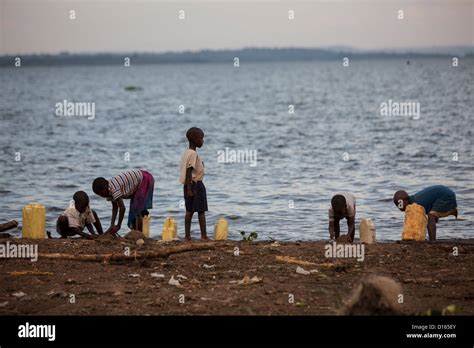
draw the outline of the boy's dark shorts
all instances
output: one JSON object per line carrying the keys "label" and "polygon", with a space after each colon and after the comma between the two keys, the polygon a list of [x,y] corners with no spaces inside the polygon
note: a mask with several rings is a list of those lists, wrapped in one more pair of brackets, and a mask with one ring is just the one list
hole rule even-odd
{"label": "boy's dark shorts", "polygon": [[206,193],[206,189],[202,181],[193,182],[191,187],[193,193],[193,197],[186,197],[186,185],[183,186],[183,190],[185,201],[186,211],[189,212],[199,212],[197,213],[208,211],[207,197]]}

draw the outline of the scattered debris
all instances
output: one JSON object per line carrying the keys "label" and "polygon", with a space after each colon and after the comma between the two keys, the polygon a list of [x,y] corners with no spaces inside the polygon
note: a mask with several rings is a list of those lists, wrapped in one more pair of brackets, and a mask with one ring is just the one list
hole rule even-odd
{"label": "scattered debris", "polygon": [[20,291],[13,293],[12,296],[17,298],[21,298],[27,295],[27,294],[21,291]]}
{"label": "scattered debris", "polygon": [[136,278],[140,277],[140,274],[134,273],[135,274],[130,274],[127,276],[134,278]]}
{"label": "scattered debris", "polygon": [[276,260],[281,262],[285,262],[302,266],[314,266],[318,264],[311,262],[302,260],[294,257],[288,256],[276,256]]}
{"label": "scattered debris", "polygon": [[37,275],[41,276],[48,275],[53,275],[53,273],[51,272],[47,272],[32,270],[34,271],[18,271],[8,272],[7,274],[11,276],[22,276]]}
{"label": "scattered debris", "polygon": [[122,252],[118,253],[96,254],[81,254],[59,253],[39,253],[39,257],[43,259],[49,259],[74,260],[96,262],[122,261],[131,260],[135,261],[139,259],[165,258],[170,255],[184,252],[202,250],[211,250],[215,249],[215,242],[209,242],[207,243],[187,243],[182,245],[174,246],[165,249],[159,250],[136,252],[132,255],[126,255]]}
{"label": "scattered debris", "polygon": [[296,273],[304,275],[307,275],[312,274],[308,271],[307,271],[301,267],[299,265],[296,269]]}
{"label": "scattered debris", "polygon": [[67,297],[67,293],[63,291],[61,291],[56,293],[55,291],[49,291],[47,294],[47,296],[52,297],[59,297],[63,298]]}
{"label": "scattered debris", "polygon": [[232,281],[228,282],[231,284],[246,285],[262,282],[262,278],[255,276],[251,278],[248,276],[243,276],[245,277],[241,280],[237,281]]}
{"label": "scattered debris", "polygon": [[441,310],[437,309],[428,309],[425,313],[421,313],[421,315],[434,316],[435,316],[458,315],[462,313],[463,308],[454,304],[452,304],[445,307],[445,308]]}
{"label": "scattered debris", "polygon": [[127,91],[139,91],[143,90],[143,88],[139,86],[135,86],[131,85],[130,86],[126,86],[124,89]]}
{"label": "scattered debris", "polygon": [[77,284],[77,281],[71,278],[70,278],[66,280],[65,283],[66,284]]}
{"label": "scattered debris", "polygon": [[187,280],[187,277],[183,275],[177,275],[177,278],[185,280],[186,278]]}
{"label": "scattered debris", "polygon": [[164,274],[156,273],[151,273],[150,276],[156,278],[165,278],[165,275]]}
{"label": "scattered debris", "polygon": [[210,268],[214,268],[215,266],[216,265],[211,265],[203,264],[203,268],[210,269]]}
{"label": "scattered debris", "polygon": [[4,223],[0,223],[0,232],[2,232],[11,229],[16,228],[18,226],[18,222],[16,220],[12,220]]}
{"label": "scattered debris", "polygon": [[243,240],[248,241],[252,241],[258,238],[258,233],[256,232],[251,232],[247,237],[245,231],[240,231],[240,232],[242,236]]}
{"label": "scattered debris", "polygon": [[181,287],[181,285],[179,281],[174,278],[174,275],[172,275],[168,283],[170,285],[178,287]]}

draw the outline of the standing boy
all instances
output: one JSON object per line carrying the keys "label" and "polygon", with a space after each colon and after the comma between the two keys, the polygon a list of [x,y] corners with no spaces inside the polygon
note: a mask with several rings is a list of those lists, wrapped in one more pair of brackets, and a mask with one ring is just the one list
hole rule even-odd
{"label": "standing boy", "polygon": [[201,148],[203,144],[204,134],[200,128],[192,127],[187,131],[186,136],[189,142],[189,146],[184,153],[181,160],[180,171],[180,181],[183,185],[184,196],[186,209],[185,220],[185,241],[191,241],[191,223],[194,212],[197,212],[201,233],[201,240],[208,240],[206,229],[206,223],[205,212],[208,211],[206,189],[202,181],[204,176],[204,165],[202,160],[195,148]]}

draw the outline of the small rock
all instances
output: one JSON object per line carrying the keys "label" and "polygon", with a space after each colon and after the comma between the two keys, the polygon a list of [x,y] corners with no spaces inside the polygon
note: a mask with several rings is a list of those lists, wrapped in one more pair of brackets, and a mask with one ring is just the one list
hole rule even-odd
{"label": "small rock", "polygon": [[156,278],[165,278],[165,275],[164,274],[156,273],[151,273],[150,276]]}
{"label": "small rock", "polygon": [[135,274],[137,273],[133,274],[129,274],[128,276],[133,278],[137,278],[140,277],[140,274]]}
{"label": "small rock", "polygon": [[187,277],[183,275],[177,275],[177,278],[182,279],[187,279]]}
{"label": "small rock", "polygon": [[215,266],[216,265],[211,265],[203,264],[203,268],[210,269],[210,268],[214,268]]}
{"label": "small rock", "polygon": [[140,239],[145,240],[146,238],[144,234],[140,231],[136,230],[131,230],[130,232],[125,235],[125,238],[132,241],[136,242],[137,241]]}
{"label": "small rock", "polygon": [[10,301],[4,301],[6,302],[1,302],[0,304],[0,308],[3,308],[7,306],[9,302]]}
{"label": "small rock", "polygon": [[138,239],[136,242],[136,244],[139,246],[143,246],[141,245],[145,244],[145,241],[142,239]]}
{"label": "small rock", "polygon": [[65,283],[66,284],[77,284],[77,281],[71,278],[70,278],[66,280]]}
{"label": "small rock", "polygon": [[341,310],[341,314],[348,315],[392,315],[400,313],[400,305],[397,300],[402,291],[400,284],[393,279],[387,277],[373,275],[362,280],[359,286],[355,288],[351,297],[347,304]]}

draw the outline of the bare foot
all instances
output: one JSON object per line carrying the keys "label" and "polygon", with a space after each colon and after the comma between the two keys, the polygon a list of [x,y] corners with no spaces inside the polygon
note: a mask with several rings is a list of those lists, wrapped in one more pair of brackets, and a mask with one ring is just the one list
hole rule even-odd
{"label": "bare foot", "polygon": [[184,240],[185,243],[189,243],[193,241],[192,240],[191,237],[185,237]]}
{"label": "bare foot", "polygon": [[202,236],[201,239],[201,241],[208,242],[206,241],[210,241],[210,239],[206,236]]}

